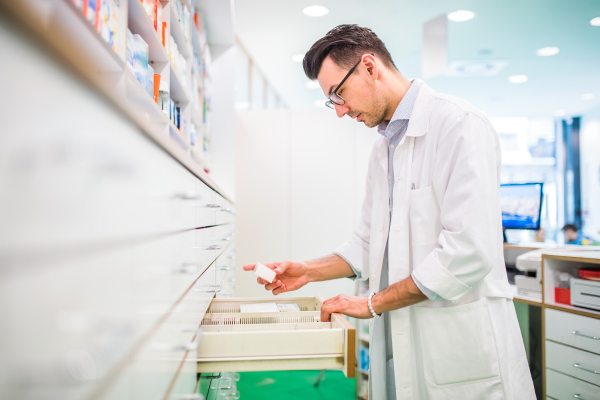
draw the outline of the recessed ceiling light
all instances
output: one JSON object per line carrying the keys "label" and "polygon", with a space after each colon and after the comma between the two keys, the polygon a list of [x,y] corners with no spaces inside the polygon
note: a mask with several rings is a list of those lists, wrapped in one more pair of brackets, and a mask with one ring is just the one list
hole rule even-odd
{"label": "recessed ceiling light", "polygon": [[596,17],[591,20],[590,19],[590,24],[593,26],[600,26],[600,17]]}
{"label": "recessed ceiling light", "polygon": [[560,51],[561,50],[557,47],[545,47],[537,50],[537,55],[542,56],[552,56],[558,54]]}
{"label": "recessed ceiling light", "polygon": [[326,107],[325,105],[325,101],[327,100],[315,100],[314,102],[314,106],[319,107]]}
{"label": "recessed ceiling light", "polygon": [[510,83],[522,83],[527,82],[528,78],[526,75],[512,75],[514,76],[510,76],[508,79]]}
{"label": "recessed ceiling light", "polygon": [[298,63],[302,63],[304,58],[305,54],[296,54],[292,56],[292,61]]}
{"label": "recessed ceiling light", "polygon": [[462,22],[467,21],[473,19],[475,15],[472,11],[464,10],[459,10],[449,13],[447,17],[449,19],[448,20],[456,22]]}
{"label": "recessed ceiling light", "polygon": [[319,82],[315,80],[316,81],[308,81],[305,83],[305,87],[311,89],[315,89],[320,88]]}
{"label": "recessed ceiling light", "polygon": [[306,7],[301,11],[306,15],[312,17],[320,17],[328,14],[329,13],[329,9],[323,6],[317,5],[313,5],[311,6]]}
{"label": "recessed ceiling light", "polygon": [[581,100],[593,100],[595,99],[595,95],[596,94],[592,93],[581,94]]}
{"label": "recessed ceiling light", "polygon": [[557,117],[563,116],[567,115],[566,114],[564,109],[558,109],[560,110],[555,110],[553,111],[553,115]]}

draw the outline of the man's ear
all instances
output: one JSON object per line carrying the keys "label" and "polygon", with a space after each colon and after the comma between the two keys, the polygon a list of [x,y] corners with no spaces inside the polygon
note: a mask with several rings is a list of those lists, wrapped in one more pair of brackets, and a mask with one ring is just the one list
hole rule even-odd
{"label": "man's ear", "polygon": [[369,75],[373,80],[377,80],[380,70],[379,72],[379,67],[377,61],[374,56],[370,54],[365,54],[367,55],[363,55],[362,62],[364,64]]}

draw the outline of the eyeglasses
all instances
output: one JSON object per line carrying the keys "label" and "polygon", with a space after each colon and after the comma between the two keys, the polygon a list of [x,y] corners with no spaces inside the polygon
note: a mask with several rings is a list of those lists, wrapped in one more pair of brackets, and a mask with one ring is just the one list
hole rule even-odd
{"label": "eyeglasses", "polygon": [[[335,105],[341,106],[345,104],[345,99],[337,93],[340,88],[355,70],[362,60],[362,56],[361,58],[350,70],[341,82],[332,92],[329,96],[329,100],[324,104],[331,109],[335,109]],[[373,56],[375,54],[370,54]]]}

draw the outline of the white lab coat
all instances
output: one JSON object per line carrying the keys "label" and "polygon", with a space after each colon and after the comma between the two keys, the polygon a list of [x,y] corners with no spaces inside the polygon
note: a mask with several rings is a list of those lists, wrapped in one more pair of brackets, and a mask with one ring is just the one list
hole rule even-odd
{"label": "white lab coat", "polygon": [[[389,285],[409,277],[413,271],[418,281],[445,299],[441,301],[427,301],[391,312],[392,338],[397,398],[404,400],[497,400],[534,400],[535,395],[504,264],[499,193],[501,156],[498,137],[487,118],[467,101],[437,93],[422,83],[405,135],[394,155],[394,207],[391,224],[389,220],[388,183],[388,138],[382,137],[375,143],[370,159],[366,193],[360,222],[351,239],[336,250],[369,280],[370,292],[378,291],[383,257],[389,233]],[[379,400],[378,387],[373,387],[369,398]],[[379,360],[372,360],[371,364],[385,365]]]}

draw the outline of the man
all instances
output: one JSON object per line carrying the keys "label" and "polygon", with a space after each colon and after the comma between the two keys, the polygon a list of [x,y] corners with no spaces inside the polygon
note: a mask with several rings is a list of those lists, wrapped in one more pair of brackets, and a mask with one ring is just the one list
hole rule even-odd
{"label": "man", "polygon": [[[420,80],[408,81],[396,68],[383,42],[371,30],[353,25],[343,25],[335,28],[313,45],[304,58],[304,70],[309,79],[316,79],[340,118],[346,115],[370,127],[377,127],[381,136],[374,146],[370,159],[366,193],[360,222],[351,239],[329,256],[308,262],[284,262],[268,264],[278,274],[273,282],[257,280],[275,295],[295,290],[310,282],[349,277],[368,279],[371,295],[367,298],[340,295],[324,302],[320,319],[327,322],[334,311],[358,318],[371,318],[370,395],[372,399],[416,399],[470,400],[499,399],[532,400],[535,395],[504,265],[499,193],[500,147],[496,133],[484,115],[464,100],[436,93]],[[243,266],[246,271],[254,268],[252,264]]]}
{"label": "man", "polygon": [[573,224],[565,224],[562,229],[565,239],[565,244],[584,245],[597,245],[597,243],[591,238],[579,233],[579,230],[577,226]]}

